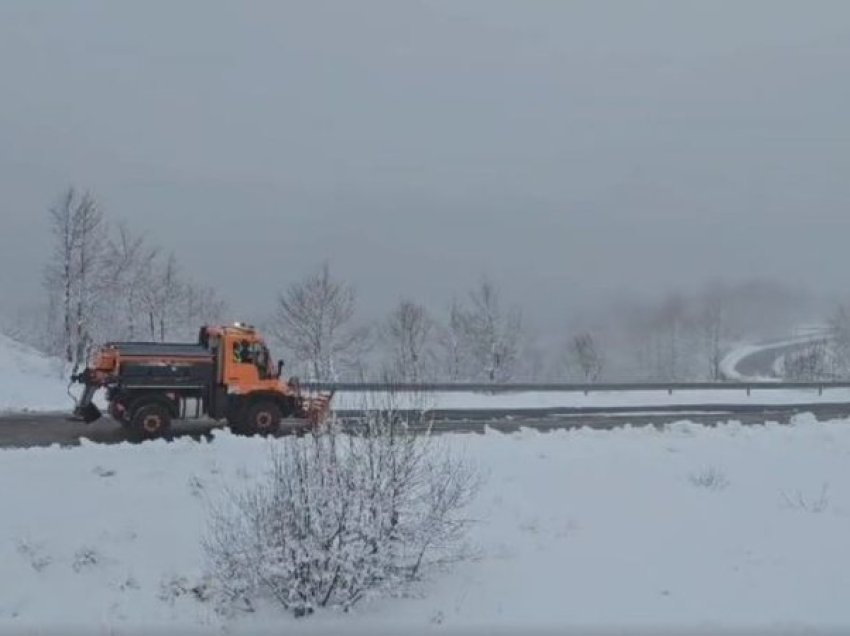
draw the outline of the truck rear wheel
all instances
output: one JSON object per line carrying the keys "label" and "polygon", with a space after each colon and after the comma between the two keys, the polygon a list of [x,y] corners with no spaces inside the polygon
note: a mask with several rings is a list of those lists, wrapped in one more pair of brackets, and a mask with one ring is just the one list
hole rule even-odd
{"label": "truck rear wheel", "polygon": [[277,433],[280,427],[282,416],[281,408],[275,403],[271,401],[263,401],[248,405],[244,412],[239,430],[240,433],[250,435],[258,434],[263,435],[269,435]]}
{"label": "truck rear wheel", "polygon": [[150,439],[164,436],[170,431],[171,421],[171,416],[165,405],[154,403],[149,403],[136,408],[130,420],[130,430],[137,436],[143,439]]}

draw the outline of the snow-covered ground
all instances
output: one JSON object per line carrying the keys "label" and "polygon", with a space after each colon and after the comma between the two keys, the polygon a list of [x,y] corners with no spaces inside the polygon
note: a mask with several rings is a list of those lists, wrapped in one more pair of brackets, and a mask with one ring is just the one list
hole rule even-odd
{"label": "snow-covered ground", "polygon": [[[352,615],[322,613],[298,624],[299,630],[339,631],[343,626],[371,633],[383,628],[389,633],[499,627],[515,630],[613,628],[773,628],[793,626],[850,629],[850,549],[850,420],[821,423],[802,416],[791,426],[743,427],[734,423],[710,429],[682,422],[659,432],[653,428],[452,436],[451,440],[487,477],[471,511],[478,522],[471,535],[480,557],[427,580],[415,598],[377,601],[356,607]],[[200,578],[203,566],[199,540],[205,525],[205,498],[218,494],[225,484],[242,485],[257,477],[271,441],[241,438],[220,431],[212,442],[176,441],[125,445],[0,451],[0,632],[20,632],[29,627],[112,634],[228,628],[233,633],[253,633],[259,626],[278,633],[293,628],[294,619],[272,607],[228,623],[188,591]]]}
{"label": "snow-covered ground", "polygon": [[73,403],[67,393],[67,380],[62,379],[61,362],[43,355],[34,349],[0,334],[0,408],[0,412],[34,410],[68,410]]}

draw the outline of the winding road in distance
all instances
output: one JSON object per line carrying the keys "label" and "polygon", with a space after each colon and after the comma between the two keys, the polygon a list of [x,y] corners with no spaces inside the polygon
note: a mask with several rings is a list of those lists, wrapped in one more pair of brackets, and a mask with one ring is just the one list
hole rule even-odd
{"label": "winding road in distance", "polygon": [[804,329],[800,329],[796,337],[777,338],[756,343],[743,347],[750,352],[741,355],[741,349],[729,353],[721,366],[729,379],[741,381],[757,381],[780,380],[775,371],[778,362],[789,354],[802,350],[814,343],[819,341],[823,342],[829,338],[826,326],[814,325]]}
{"label": "winding road in distance", "polygon": [[773,377],[775,363],[786,355],[805,348],[810,345],[811,341],[779,345],[756,351],[740,359],[735,366],[735,371],[743,378],[763,379]]}

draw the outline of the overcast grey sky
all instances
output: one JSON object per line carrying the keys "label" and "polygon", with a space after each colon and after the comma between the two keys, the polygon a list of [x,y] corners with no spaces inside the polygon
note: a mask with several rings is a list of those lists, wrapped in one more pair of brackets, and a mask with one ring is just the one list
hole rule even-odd
{"label": "overcast grey sky", "polygon": [[205,283],[216,284],[235,307],[258,313],[271,309],[273,292],[329,257],[335,270],[357,284],[366,313],[380,313],[403,294],[440,304],[487,272],[534,315],[544,305],[553,317],[568,313],[570,300],[623,289],[652,291],[717,278],[769,277],[828,290],[846,289],[850,270],[850,2],[802,1],[454,1],[154,2],[2,0],[0,15],[0,293],[30,300],[39,281],[47,242],[45,210],[69,183],[93,190],[114,219],[126,219],[178,254],[186,270]]}

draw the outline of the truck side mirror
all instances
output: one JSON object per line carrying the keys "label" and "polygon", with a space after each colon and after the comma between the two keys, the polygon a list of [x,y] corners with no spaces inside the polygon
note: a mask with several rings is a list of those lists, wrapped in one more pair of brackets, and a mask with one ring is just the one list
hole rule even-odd
{"label": "truck side mirror", "polygon": [[279,359],[277,365],[277,378],[280,378],[281,376],[284,365],[284,361],[283,359]]}

